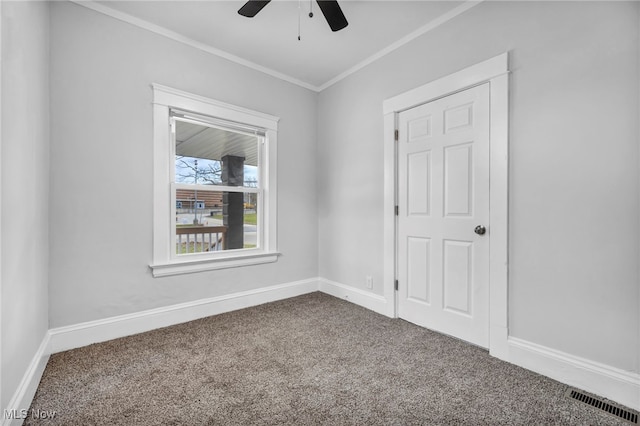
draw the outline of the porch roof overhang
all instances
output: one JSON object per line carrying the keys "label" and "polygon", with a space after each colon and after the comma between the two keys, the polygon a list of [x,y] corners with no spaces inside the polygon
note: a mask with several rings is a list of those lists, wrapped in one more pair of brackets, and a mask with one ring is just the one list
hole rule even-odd
{"label": "porch roof overhang", "polygon": [[176,123],[176,155],[197,158],[202,158],[221,161],[223,157],[228,155],[241,157],[245,158],[244,165],[258,166],[258,146],[259,140],[257,136],[227,130],[215,127],[210,127],[188,122],[180,121]]}

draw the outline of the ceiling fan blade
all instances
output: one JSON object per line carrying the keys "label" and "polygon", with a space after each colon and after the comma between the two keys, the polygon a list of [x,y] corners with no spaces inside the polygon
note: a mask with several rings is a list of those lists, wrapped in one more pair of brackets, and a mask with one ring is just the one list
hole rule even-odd
{"label": "ceiling fan blade", "polygon": [[331,29],[335,32],[340,30],[346,27],[348,23],[337,1],[335,0],[316,0]]}
{"label": "ceiling fan blade", "polygon": [[250,0],[242,6],[238,11],[240,15],[251,18],[253,17],[265,7],[271,0]]}

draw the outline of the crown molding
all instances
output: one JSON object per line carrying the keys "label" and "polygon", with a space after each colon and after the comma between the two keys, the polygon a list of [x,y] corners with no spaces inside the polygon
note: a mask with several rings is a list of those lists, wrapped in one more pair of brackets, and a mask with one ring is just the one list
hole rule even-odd
{"label": "crown molding", "polygon": [[369,57],[318,87],[318,91],[322,91],[381,58],[445,23],[449,21],[484,1],[485,0],[467,0],[462,4],[454,8],[448,12],[431,21],[409,34]]}
{"label": "crown molding", "polygon": [[247,67],[314,92],[320,92],[342,80],[419,37],[449,21],[484,1],[485,0],[468,0],[456,7],[374,54],[319,86],[314,85],[286,74],[261,65],[212,46],[195,40],[161,26],[119,11],[93,0],[68,0],[73,3],[162,36],[208,53]]}
{"label": "crown molding", "polygon": [[205,43],[200,42],[163,27],[114,9],[92,0],[85,1],[77,0],[68,0],[73,3],[103,14],[116,19],[184,44],[197,49],[247,67],[279,79],[316,92],[321,91],[318,87],[280,72],[245,59],[220,49],[215,48]]}

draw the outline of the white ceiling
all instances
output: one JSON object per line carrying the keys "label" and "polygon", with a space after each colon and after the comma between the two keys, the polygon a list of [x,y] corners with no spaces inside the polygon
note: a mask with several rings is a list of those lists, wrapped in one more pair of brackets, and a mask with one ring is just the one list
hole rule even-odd
{"label": "white ceiling", "polygon": [[[253,18],[246,18],[236,13],[245,0],[223,1],[105,1],[95,2],[75,1],[80,4],[211,52],[313,90],[321,90],[344,76],[476,4],[477,2],[453,0],[438,1],[422,0],[405,1],[395,0],[378,1],[356,0],[338,0],[349,24],[344,30],[332,32],[314,1],[274,0]],[[300,9],[301,41],[297,40],[299,5]],[[314,18],[307,17],[312,3]]]}

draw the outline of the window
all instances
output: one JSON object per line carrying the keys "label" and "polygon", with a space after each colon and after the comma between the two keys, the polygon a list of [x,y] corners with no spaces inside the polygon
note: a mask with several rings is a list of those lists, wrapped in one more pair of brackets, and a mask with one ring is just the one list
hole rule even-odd
{"label": "window", "polygon": [[263,129],[244,126],[210,117],[197,116],[175,109],[170,109],[171,144],[174,149],[171,155],[176,161],[171,180],[173,189],[171,195],[176,197],[176,205],[182,205],[175,211],[175,239],[170,243],[178,257],[192,254],[230,250],[254,250],[262,248],[262,200],[264,196],[261,177],[262,163],[261,148],[265,141],[265,133]]}
{"label": "window", "polygon": [[276,240],[276,151],[278,118],[158,85],[153,85],[154,101],[154,239],[152,272],[155,277],[277,261]]}

